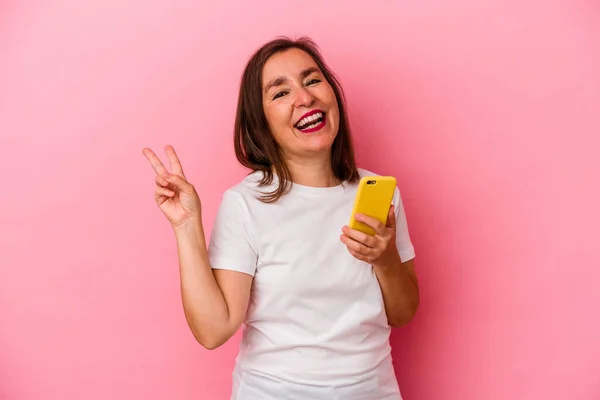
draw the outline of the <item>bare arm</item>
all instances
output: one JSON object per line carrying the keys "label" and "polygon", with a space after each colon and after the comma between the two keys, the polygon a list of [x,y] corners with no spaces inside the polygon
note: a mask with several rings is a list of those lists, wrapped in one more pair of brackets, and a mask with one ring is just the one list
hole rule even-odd
{"label": "bare arm", "polygon": [[420,300],[418,284],[414,268],[414,259],[403,263],[398,255],[397,261],[387,266],[380,266],[374,265],[375,272],[381,287],[387,317],[390,325],[396,327],[402,326],[411,321],[415,314],[419,305]]}
{"label": "bare arm", "polygon": [[419,289],[414,267],[414,259],[402,263],[396,244],[396,224],[394,207],[391,207],[388,216],[388,220],[386,225],[371,217],[357,214],[356,219],[372,227],[377,234],[371,236],[344,225],[341,239],[353,256],[372,265],[380,285],[384,301],[385,309],[389,324],[395,327],[401,326],[412,320],[420,303]]}
{"label": "bare arm", "polygon": [[155,201],[174,229],[179,257],[181,289],[185,317],[196,340],[207,349],[213,349],[225,343],[240,327],[248,305],[252,280],[252,275],[239,272],[220,270],[213,271],[210,265],[201,216],[201,205],[199,197],[193,185],[186,180],[182,165],[172,146],[165,147],[172,173],[168,171],[152,150],[144,147],[143,152],[155,171]]}
{"label": "bare arm", "polygon": [[181,289],[184,312],[188,324],[196,340],[207,349],[215,349],[223,344],[232,337],[242,324],[248,305],[252,281],[252,276],[241,272],[225,270],[213,270],[209,264],[208,253],[205,242],[205,237],[201,223],[197,221],[191,221],[175,228],[181,276]]}

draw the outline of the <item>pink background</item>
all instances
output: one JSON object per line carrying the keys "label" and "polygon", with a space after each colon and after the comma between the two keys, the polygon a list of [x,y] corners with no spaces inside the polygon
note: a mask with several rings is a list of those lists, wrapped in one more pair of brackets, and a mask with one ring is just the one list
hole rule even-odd
{"label": "pink background", "polygon": [[153,174],[140,149],[149,145],[164,159],[163,145],[173,143],[202,198],[206,228],[209,232],[223,191],[244,176],[233,155],[231,136],[239,77],[247,57],[257,46],[279,34],[313,36],[345,86],[361,166],[398,177],[418,258],[423,303],[414,322],[393,334],[395,364],[405,400],[600,399],[599,239],[600,203],[600,6],[594,1],[485,1],[476,0],[332,2],[249,1],[61,1],[0,2],[0,143],[2,180],[0,202],[0,400],[192,399],[226,399],[239,336],[213,353],[202,349],[189,333],[181,308],[175,243],[171,229],[153,202]]}

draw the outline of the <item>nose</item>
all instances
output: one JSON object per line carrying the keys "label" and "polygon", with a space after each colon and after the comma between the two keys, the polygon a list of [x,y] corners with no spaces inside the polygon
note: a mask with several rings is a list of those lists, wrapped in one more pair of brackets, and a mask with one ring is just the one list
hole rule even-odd
{"label": "nose", "polygon": [[314,102],[315,98],[304,86],[300,86],[296,91],[296,95],[295,104],[296,107],[310,107]]}

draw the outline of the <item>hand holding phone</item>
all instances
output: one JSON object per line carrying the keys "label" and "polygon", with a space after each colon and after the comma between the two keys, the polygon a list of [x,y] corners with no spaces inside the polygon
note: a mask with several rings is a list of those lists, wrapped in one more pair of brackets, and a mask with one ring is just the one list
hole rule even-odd
{"label": "hand holding phone", "polygon": [[361,179],[359,183],[349,224],[349,227],[367,234],[373,236],[375,235],[375,231],[369,226],[356,220],[354,215],[358,213],[369,216],[378,220],[385,225],[387,221],[388,214],[391,206],[396,185],[396,179],[392,176],[366,176]]}

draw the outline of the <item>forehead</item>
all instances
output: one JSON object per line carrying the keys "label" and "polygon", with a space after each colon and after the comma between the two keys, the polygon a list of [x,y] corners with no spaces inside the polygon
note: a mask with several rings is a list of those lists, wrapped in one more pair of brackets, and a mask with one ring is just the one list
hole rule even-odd
{"label": "forehead", "polygon": [[298,77],[301,73],[309,68],[314,67],[318,68],[318,66],[309,54],[300,49],[292,48],[275,54],[268,59],[263,68],[262,75],[263,86],[267,84],[270,80],[281,77],[291,79]]}

